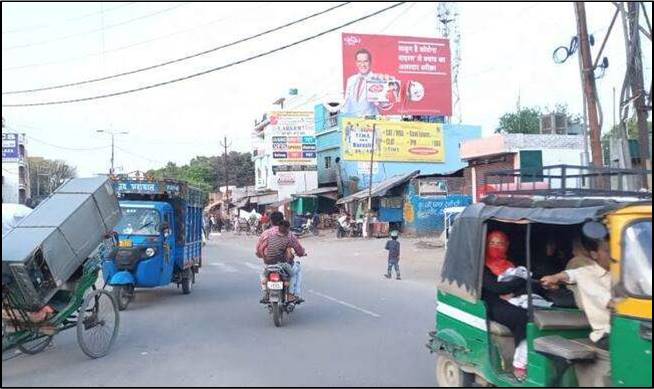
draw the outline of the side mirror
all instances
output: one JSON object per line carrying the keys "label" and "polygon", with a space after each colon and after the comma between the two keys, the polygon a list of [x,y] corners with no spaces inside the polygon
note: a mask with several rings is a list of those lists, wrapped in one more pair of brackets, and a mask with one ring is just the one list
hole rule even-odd
{"label": "side mirror", "polygon": [[604,224],[596,221],[590,221],[583,224],[582,230],[583,234],[587,237],[591,239],[597,240],[601,240],[605,239],[608,235],[608,230]]}

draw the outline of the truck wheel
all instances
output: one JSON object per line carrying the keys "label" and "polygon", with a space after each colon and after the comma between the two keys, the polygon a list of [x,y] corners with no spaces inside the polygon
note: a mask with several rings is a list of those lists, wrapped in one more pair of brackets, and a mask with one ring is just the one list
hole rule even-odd
{"label": "truck wheel", "polygon": [[117,303],[119,310],[125,310],[130,302],[132,297],[133,289],[126,285],[117,285],[112,287],[113,296]]}
{"label": "truck wheel", "polygon": [[436,361],[436,376],[437,382],[440,387],[470,387],[474,381],[474,375],[472,374],[463,372],[455,361],[448,357],[443,355],[438,355]]}
{"label": "truck wheel", "polygon": [[194,276],[194,274],[191,268],[187,268],[189,269],[184,270],[184,273],[182,277],[182,288],[183,294],[189,294],[191,293]]}

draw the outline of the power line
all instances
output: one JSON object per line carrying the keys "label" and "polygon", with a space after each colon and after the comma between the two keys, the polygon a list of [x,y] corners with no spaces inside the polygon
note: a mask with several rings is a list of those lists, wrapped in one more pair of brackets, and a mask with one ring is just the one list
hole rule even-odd
{"label": "power line", "polygon": [[138,88],[100,95],[75,99],[21,104],[3,104],[2,107],[21,107],[38,106],[73,103],[87,101],[118,96],[133,93],[191,79],[248,62],[289,48],[314,39],[353,24],[367,19],[404,4],[406,2],[400,2],[375,12],[353,20],[338,26],[289,44],[252,56],[224,65],[186,76]]}
{"label": "power line", "polygon": [[131,156],[143,159],[154,163],[165,164],[166,162],[159,160],[155,160],[136,153],[134,153],[121,147],[117,146],[115,146],[115,148],[124,152]]}
{"label": "power line", "polygon": [[118,23],[100,28],[76,33],[51,39],[42,41],[7,47],[2,49],[2,52],[23,48],[33,47],[68,39],[79,36],[93,33],[116,27],[154,16],[191,4],[192,3],[182,3],[171,7],[148,14],[137,17]]}
{"label": "power line", "polygon": [[[136,2],[127,2],[129,3],[118,5],[115,7],[107,9],[103,11],[97,11],[76,16],[64,20],[59,23],[64,23],[83,19],[90,16],[94,16],[103,12],[109,12],[128,6],[138,3]],[[12,30],[8,30],[2,31],[2,35],[7,34],[20,33],[24,32],[33,31],[45,28],[50,28],[55,27],[54,23],[49,25],[42,25],[23,27],[17,28]]]}
{"label": "power line", "polygon": [[110,147],[110,145],[100,146],[101,147],[83,148],[74,148],[52,144],[48,142],[38,139],[31,135],[26,135],[26,137],[30,139],[49,146],[60,149],[72,151],[91,151],[105,149],[109,147]]}
{"label": "power line", "polygon": [[[107,50],[103,52],[87,53],[84,55],[75,57],[71,57],[61,60],[54,61],[19,65],[5,68],[2,68],[2,71],[8,71],[36,67],[40,67],[67,63],[82,59],[103,55],[120,51],[164,39],[208,26],[234,17],[234,15],[228,15],[194,27],[176,31],[168,34],[137,42]],[[262,5],[256,5],[259,9],[267,7],[271,5],[271,3],[265,3]]]}
{"label": "power line", "polygon": [[187,60],[204,55],[248,41],[280,30],[332,11],[336,9],[345,6],[351,2],[347,2],[331,7],[327,9],[304,17],[285,24],[248,37],[244,38],[216,47],[183,57],[157,64],[129,71],[107,76],[91,79],[75,82],[45,87],[31,89],[3,92],[2,95],[12,94],[29,93],[75,86],[102,81],[154,69]]}

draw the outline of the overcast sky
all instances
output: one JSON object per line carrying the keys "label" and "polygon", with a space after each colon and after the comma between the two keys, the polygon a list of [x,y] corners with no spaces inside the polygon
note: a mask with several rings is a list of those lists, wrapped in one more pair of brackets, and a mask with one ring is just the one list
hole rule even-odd
{"label": "overcast sky", "polygon": [[[81,177],[108,171],[110,153],[110,137],[96,132],[99,128],[130,132],[116,137],[116,165],[118,171],[144,170],[163,166],[167,160],[183,165],[195,156],[219,154],[219,139],[228,136],[234,150],[249,151],[252,123],[290,88],[299,88],[301,102],[312,103],[342,91],[341,32],[438,37],[437,3],[408,3],[377,16],[281,52],[189,80],[126,95],[78,103],[24,108],[2,108],[2,115],[10,129],[29,135],[28,154],[65,160],[77,167]],[[67,83],[127,71],[199,52],[289,22],[339,3],[2,3],[2,92]],[[551,106],[565,102],[573,113],[581,113],[582,99],[577,54],[563,64],[554,64],[551,53],[557,46],[568,45],[576,30],[573,3],[459,3],[458,7],[461,36],[460,94],[463,124],[481,125],[484,136],[493,133],[502,114],[515,109],[519,93],[522,106]],[[233,62],[302,39],[389,6],[389,3],[352,3],[318,18],[240,45],[161,68],[103,82],[36,93],[2,96],[3,105],[69,99],[105,94],[169,80]],[[604,51],[610,63],[604,77],[597,81],[606,130],[613,123],[612,88],[619,94],[626,66],[622,24],[619,18]],[[587,3],[588,28],[595,36],[594,56],[609,26],[615,8],[609,3]],[[651,42],[643,37],[646,89],[651,85]],[[651,2],[646,5],[651,19]]]}

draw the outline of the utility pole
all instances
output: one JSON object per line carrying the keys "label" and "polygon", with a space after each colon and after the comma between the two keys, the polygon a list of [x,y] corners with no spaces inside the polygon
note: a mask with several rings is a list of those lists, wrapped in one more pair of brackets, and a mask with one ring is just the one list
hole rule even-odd
{"label": "utility pole", "polygon": [[225,136],[223,141],[220,142],[220,146],[224,147],[224,163],[225,185],[225,197],[227,197],[228,193],[229,182],[228,163],[228,147],[232,146],[230,141],[228,144],[227,137]]}
{"label": "utility pole", "polygon": [[370,216],[372,212],[372,191],[373,173],[374,157],[376,137],[376,124],[373,124],[372,129],[371,147],[370,158],[369,175],[368,206],[368,210],[364,219],[366,235],[365,237],[371,237],[372,235],[370,230],[369,221]]}
{"label": "utility pole", "polygon": [[[637,120],[640,151],[641,168],[646,169],[651,167],[651,162],[649,152],[649,141],[647,119],[647,109],[645,105],[646,92],[644,88],[642,57],[640,37],[639,10],[640,5],[639,2],[627,2],[630,39],[627,49],[631,54],[631,61],[627,65],[634,104]],[[641,187],[648,188],[648,183],[645,175],[641,183]]]}
{"label": "utility pole", "polygon": [[592,165],[599,167],[603,167],[601,141],[601,129],[599,125],[596,90],[594,74],[590,50],[590,43],[587,29],[585,7],[583,2],[575,2],[574,4],[577,23],[577,29],[579,40],[579,53],[582,69],[582,80],[583,92],[585,97],[590,130],[590,138],[592,158]]}
{"label": "utility pole", "polygon": [[111,160],[110,175],[114,175],[115,170],[114,169],[114,162],[115,150],[114,152],[115,144],[115,135],[125,135],[129,133],[130,132],[125,131],[115,132],[111,130],[96,130],[96,132],[101,133],[106,133],[111,135]]}

